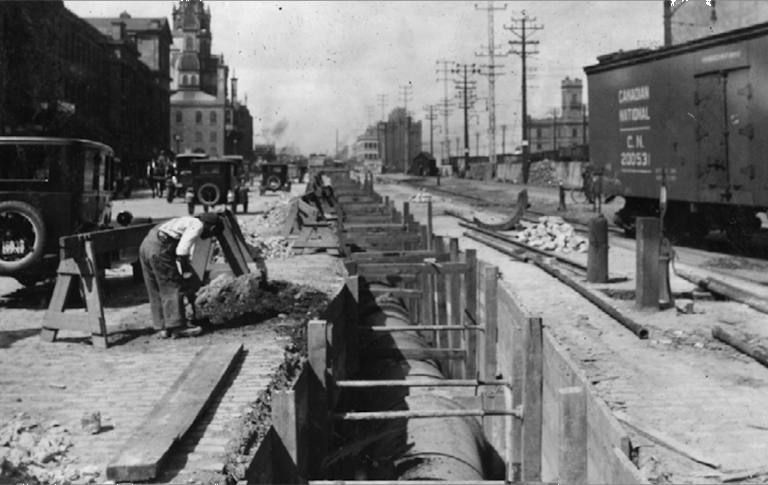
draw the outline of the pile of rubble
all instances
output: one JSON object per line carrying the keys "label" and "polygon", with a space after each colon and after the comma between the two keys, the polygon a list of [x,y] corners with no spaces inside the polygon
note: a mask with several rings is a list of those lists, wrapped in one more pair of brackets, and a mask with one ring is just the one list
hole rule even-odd
{"label": "pile of rubble", "polygon": [[196,317],[200,319],[208,318],[212,324],[219,324],[230,321],[239,316],[250,313],[264,293],[262,286],[263,279],[261,272],[253,272],[237,277],[226,275],[221,275],[197,291],[195,302]]}
{"label": "pile of rubble", "polygon": [[417,203],[427,203],[432,201],[432,195],[427,192],[425,188],[420,188],[418,193],[410,197],[410,201]]}
{"label": "pile of rubble", "polygon": [[520,221],[525,229],[519,232],[515,235],[516,239],[533,247],[539,248],[548,251],[558,251],[564,253],[574,252],[587,252],[588,242],[586,238],[576,235],[573,226],[567,223],[560,216],[541,216],[537,224],[526,221]]}
{"label": "pile of rubble", "polygon": [[530,164],[529,181],[529,185],[549,187],[552,186],[557,186],[559,181],[558,180],[554,163],[549,160],[542,160]]}
{"label": "pile of rubble", "polygon": [[102,470],[97,466],[74,466],[65,456],[66,452],[72,445],[71,437],[68,429],[55,422],[43,425],[33,420],[24,412],[15,416],[8,422],[0,424],[0,483],[54,483],[58,484],[77,483],[96,483]]}
{"label": "pile of rubble", "polygon": [[288,216],[293,200],[291,196],[285,193],[280,193],[277,200],[269,202],[264,213],[255,218],[255,224],[268,227],[281,227],[285,222]]}

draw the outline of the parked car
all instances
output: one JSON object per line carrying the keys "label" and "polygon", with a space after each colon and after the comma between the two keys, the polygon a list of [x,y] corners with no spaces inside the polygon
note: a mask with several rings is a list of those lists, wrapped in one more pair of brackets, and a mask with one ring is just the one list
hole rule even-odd
{"label": "parked car", "polygon": [[59,239],[64,236],[105,228],[111,221],[114,168],[114,153],[110,147],[93,141],[76,139],[31,137],[0,137],[0,275],[13,277],[26,286],[55,274],[59,258]]}
{"label": "parked car", "polygon": [[271,191],[275,192],[280,191],[290,192],[291,188],[291,181],[289,177],[289,168],[287,164],[263,164],[261,167],[261,184],[259,190],[260,195],[264,195],[266,191]]}
{"label": "parked car", "polygon": [[240,180],[238,163],[235,159],[210,159],[196,160],[191,163],[192,171],[192,185],[187,190],[185,197],[190,215],[194,213],[196,204],[201,204],[206,212],[212,207],[229,204],[233,213],[237,212],[237,206],[241,204],[245,213],[248,209],[248,189]]}
{"label": "parked car", "polygon": [[201,153],[184,153],[175,156],[176,193],[179,197],[183,197],[187,189],[192,186],[192,161],[197,160],[207,159],[208,155]]}

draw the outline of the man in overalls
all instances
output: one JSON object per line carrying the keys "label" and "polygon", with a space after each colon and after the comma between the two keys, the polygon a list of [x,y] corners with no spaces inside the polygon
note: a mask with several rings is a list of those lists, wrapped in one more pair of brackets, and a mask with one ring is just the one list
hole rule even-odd
{"label": "man in overalls", "polygon": [[210,238],[222,234],[223,222],[216,213],[205,213],[198,216],[186,216],[172,219],[153,228],[146,237],[140,247],[140,260],[145,283],[149,297],[154,329],[160,332],[160,338],[196,336],[203,332],[201,327],[187,325],[183,299],[184,293],[184,279],[191,277],[193,272],[190,260],[191,249],[197,240]]}

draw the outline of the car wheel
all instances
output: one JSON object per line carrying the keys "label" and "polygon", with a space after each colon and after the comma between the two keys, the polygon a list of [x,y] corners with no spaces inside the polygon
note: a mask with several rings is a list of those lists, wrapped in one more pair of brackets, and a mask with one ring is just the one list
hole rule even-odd
{"label": "car wheel", "polygon": [[221,197],[221,192],[218,186],[214,184],[209,182],[204,184],[198,189],[197,196],[198,200],[205,205],[214,205],[218,203]]}
{"label": "car wheel", "polygon": [[39,211],[29,204],[18,201],[8,201],[0,203],[0,270],[7,272],[19,272],[35,264],[42,258],[46,239],[46,231],[42,216]]}
{"label": "car wheel", "polygon": [[280,188],[282,184],[278,176],[274,175],[270,175],[267,180],[266,183],[269,188],[274,191],[279,189]]}

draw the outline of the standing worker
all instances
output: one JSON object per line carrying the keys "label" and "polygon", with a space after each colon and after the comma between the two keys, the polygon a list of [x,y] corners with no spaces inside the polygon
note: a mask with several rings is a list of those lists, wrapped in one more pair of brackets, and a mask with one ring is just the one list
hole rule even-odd
{"label": "standing worker", "polygon": [[172,219],[153,228],[146,237],[140,247],[140,260],[145,283],[149,297],[154,329],[160,331],[160,338],[197,336],[203,331],[201,327],[187,325],[183,299],[185,280],[191,279],[193,272],[190,260],[190,250],[198,239],[207,239],[221,234],[223,230],[223,222],[216,213],[205,213],[198,216],[185,216]]}

